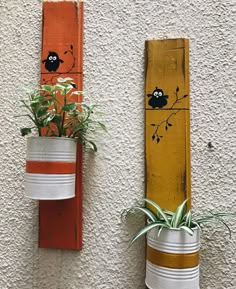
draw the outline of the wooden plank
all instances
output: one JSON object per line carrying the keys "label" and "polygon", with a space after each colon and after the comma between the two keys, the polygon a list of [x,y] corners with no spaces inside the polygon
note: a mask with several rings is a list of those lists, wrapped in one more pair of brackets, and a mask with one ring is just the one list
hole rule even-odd
{"label": "wooden plank", "polygon": [[[83,90],[83,35],[83,3],[71,1],[48,1],[44,0],[43,5],[43,25],[42,48],[41,84],[52,84],[56,83],[58,77],[72,77],[76,85],[78,90]],[[39,247],[44,248],[55,248],[80,250],[82,247],[82,147],[78,143],[78,150],[76,168],[76,197],[72,199],[56,201],[39,201]],[[81,97],[75,95],[71,101],[82,101]],[[56,57],[54,63],[49,63],[49,56]]]}
{"label": "wooden plank", "polygon": [[191,206],[190,162],[190,128],[189,75],[189,41],[186,39],[168,39],[166,40],[154,40],[146,41],[145,46],[146,67],[145,92],[145,135],[146,143],[145,147],[146,165],[146,196],[156,202],[165,209],[174,210],[184,199],[189,198],[188,207]]}

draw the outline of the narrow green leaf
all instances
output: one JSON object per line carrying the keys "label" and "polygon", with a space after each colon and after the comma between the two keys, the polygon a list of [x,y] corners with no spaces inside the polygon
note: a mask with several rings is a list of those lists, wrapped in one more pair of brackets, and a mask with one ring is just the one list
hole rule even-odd
{"label": "narrow green leaf", "polygon": [[212,223],[218,223],[218,221],[216,219],[212,218],[205,218],[201,219],[195,220],[192,222],[196,223],[200,224],[199,225],[203,223],[209,223],[207,222]]}
{"label": "narrow green leaf", "polygon": [[228,213],[230,212],[226,213],[228,212],[224,213],[214,213],[215,216],[222,217],[231,217],[236,216],[236,212]]}
{"label": "narrow green leaf", "polygon": [[137,239],[144,235],[151,230],[157,227],[167,227],[167,228],[169,227],[165,224],[161,222],[157,222],[150,224],[143,228],[131,239],[130,244],[130,245],[134,243]]}
{"label": "narrow green leaf", "polygon": [[223,224],[227,229],[229,233],[230,237],[231,240],[231,234],[232,236],[231,231],[231,229],[230,228],[224,220],[220,217],[214,214],[213,213],[213,217],[217,220],[219,221],[219,223]]}
{"label": "narrow green leaf", "polygon": [[176,210],[175,214],[173,216],[171,222],[171,226],[172,224],[173,228],[178,228],[179,224],[183,223],[182,222],[183,217],[185,208],[187,201],[187,199],[185,200],[180,204]]}
{"label": "narrow green leaf", "polygon": [[97,148],[96,144],[92,141],[91,140],[87,140],[87,141],[91,146],[91,147],[94,152],[97,152]]}
{"label": "narrow green leaf", "polygon": [[156,216],[150,209],[141,207],[133,207],[129,210],[139,210],[145,214],[146,214],[147,217],[153,222],[157,222],[158,220]]}
{"label": "narrow green leaf", "polygon": [[107,132],[107,128],[106,128],[105,124],[102,124],[104,123],[97,121],[99,122],[97,122],[102,129],[106,132]]}
{"label": "narrow green leaf", "polygon": [[180,226],[179,228],[185,231],[192,236],[194,233],[194,231],[190,228],[186,226]]}
{"label": "narrow green leaf", "polygon": [[168,226],[170,226],[170,223],[167,216],[158,204],[157,204],[151,200],[146,198],[144,198],[144,201],[148,203],[153,206],[162,217],[165,221]]}
{"label": "narrow green leaf", "polygon": [[164,227],[165,226],[163,226],[159,228],[158,232],[158,236],[157,237],[159,238]]}
{"label": "narrow green leaf", "polygon": [[189,210],[185,215],[184,217],[185,221],[185,225],[190,228],[191,227],[192,217],[191,210]]}
{"label": "narrow green leaf", "polygon": [[199,224],[193,221],[192,220],[191,227],[191,228],[198,227],[199,229],[200,231],[201,229],[201,228]]}
{"label": "narrow green leaf", "polygon": [[164,213],[169,216],[173,216],[174,214],[174,212],[167,210],[163,210]]}

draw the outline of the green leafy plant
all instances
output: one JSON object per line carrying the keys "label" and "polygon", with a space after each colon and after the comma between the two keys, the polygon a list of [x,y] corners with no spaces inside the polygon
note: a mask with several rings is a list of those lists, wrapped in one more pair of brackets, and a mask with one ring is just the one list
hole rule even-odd
{"label": "green leafy plant", "polygon": [[89,143],[94,151],[98,151],[96,145],[91,139],[87,137],[88,133],[95,133],[98,129],[107,130],[104,124],[96,119],[96,115],[98,114],[97,105],[88,105],[84,103],[72,102],[69,100],[74,94],[79,95],[83,92],[75,89],[76,85],[71,78],[58,78],[56,85],[41,85],[40,88],[35,90],[29,94],[28,99],[21,100],[22,106],[26,109],[27,113],[19,116],[23,116],[27,117],[32,121],[32,126],[21,128],[21,132],[22,136],[26,136],[36,130],[39,136],[42,136],[42,130],[45,136],[50,136],[75,138],[83,144]]}
{"label": "green leafy plant", "polygon": [[192,213],[191,209],[189,210],[186,209],[187,200],[184,200],[178,207],[175,212],[170,211],[162,209],[158,204],[153,201],[149,199],[145,198],[144,200],[151,208],[144,206],[134,206],[124,211],[126,217],[130,214],[136,214],[138,211],[143,213],[147,216],[148,220],[147,225],[143,228],[131,239],[130,244],[134,242],[139,238],[154,228],[158,228],[158,232],[157,237],[159,237],[163,229],[164,228],[176,230],[182,230],[187,232],[188,234],[193,235],[194,233],[193,228],[200,228],[205,223],[222,223],[229,232],[231,237],[231,232],[230,228],[225,221],[223,217],[235,217],[236,213],[214,213],[210,212],[209,214],[196,216]]}

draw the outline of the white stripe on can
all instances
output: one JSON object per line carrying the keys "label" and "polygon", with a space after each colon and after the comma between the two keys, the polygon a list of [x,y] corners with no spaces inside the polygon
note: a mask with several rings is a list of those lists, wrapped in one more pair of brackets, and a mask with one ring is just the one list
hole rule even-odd
{"label": "white stripe on can", "polygon": [[147,242],[149,246],[159,251],[170,253],[178,253],[183,254],[183,253],[187,254],[192,253],[199,251],[200,247],[200,244],[199,239],[200,241],[199,231],[197,228],[193,229],[194,233],[193,236],[182,230],[178,229],[174,229],[168,230],[170,229],[163,228],[163,229],[159,237],[157,237],[158,235],[158,230],[153,229],[148,233],[148,237]]}
{"label": "white stripe on can", "polygon": [[49,174],[33,174],[25,173],[25,192],[26,196],[32,199],[45,200],[49,200],[66,199],[74,197],[75,193],[75,174],[63,174],[57,175],[53,174],[47,175]]}
{"label": "white stripe on can", "polygon": [[146,284],[149,289],[200,289],[199,284],[199,266],[193,268],[183,269],[176,269],[168,268],[157,266],[147,261],[146,266]]}
{"label": "white stripe on can", "polygon": [[47,161],[56,161],[75,162],[76,160],[76,143],[74,139],[57,137],[31,137],[27,139],[27,147],[26,160]]}

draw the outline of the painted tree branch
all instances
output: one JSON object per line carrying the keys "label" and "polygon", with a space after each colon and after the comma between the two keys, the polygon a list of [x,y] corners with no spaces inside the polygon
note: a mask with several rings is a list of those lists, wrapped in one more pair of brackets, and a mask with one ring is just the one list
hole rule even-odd
{"label": "painted tree branch", "polygon": [[[163,135],[160,135],[158,132],[160,127],[164,125],[165,125],[165,130],[167,131],[170,127],[174,126],[170,122],[171,117],[175,116],[176,115],[182,110],[184,109],[180,108],[175,110],[177,111],[176,112],[172,112],[167,118],[159,123],[155,124],[153,123],[150,125],[156,127],[156,128],[152,136],[152,140],[154,141],[155,139],[157,143],[159,143],[161,139],[162,137],[163,139]],[[186,98],[188,95],[186,94],[181,97],[178,96],[179,88],[177,85],[176,91],[174,93],[176,97],[175,101],[173,103],[170,108],[174,110],[175,105],[179,103],[182,99]]]}

